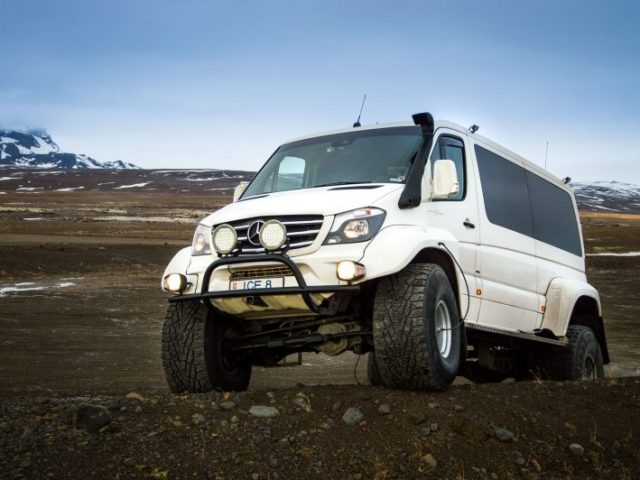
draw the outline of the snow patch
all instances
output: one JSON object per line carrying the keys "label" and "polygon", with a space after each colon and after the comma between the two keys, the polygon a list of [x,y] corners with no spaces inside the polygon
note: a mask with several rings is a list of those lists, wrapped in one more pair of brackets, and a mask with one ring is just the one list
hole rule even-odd
{"label": "snow patch", "polygon": [[73,187],[58,189],[54,190],[57,191],[64,192],[81,190],[85,188],[84,186],[80,186],[78,187]]}
{"label": "snow patch", "polygon": [[603,252],[587,254],[588,257],[598,256],[613,257],[639,257],[640,255],[640,251],[632,251],[630,252]]}
{"label": "snow patch", "polygon": [[96,221],[130,222],[139,222],[170,223],[176,223],[193,224],[197,223],[197,220],[192,218],[184,218],[153,216],[144,217],[136,216],[105,216],[101,217],[94,217],[93,220]]}
{"label": "snow patch", "polygon": [[38,285],[33,282],[23,282],[17,283],[13,285],[9,285],[4,287],[0,287],[0,297],[4,296],[9,293],[18,293],[36,291],[40,291],[45,290],[49,288],[67,288],[76,285],[75,283],[67,281],[61,281],[49,286]]}
{"label": "snow patch", "polygon": [[114,187],[114,191],[116,189],[120,189],[139,188],[144,187],[149,184],[153,182],[151,181],[142,183],[127,185],[123,185],[116,187]]}

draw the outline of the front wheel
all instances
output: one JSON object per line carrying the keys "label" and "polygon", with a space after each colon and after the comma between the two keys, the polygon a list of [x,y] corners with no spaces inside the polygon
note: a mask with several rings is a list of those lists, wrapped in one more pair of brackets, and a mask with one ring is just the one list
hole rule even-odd
{"label": "front wheel", "polygon": [[373,325],[373,336],[376,362],[380,380],[386,386],[405,389],[441,391],[447,389],[458,373],[461,355],[461,322],[452,286],[443,269],[435,264],[411,264],[402,271],[384,279],[378,284],[374,302]]}
{"label": "front wheel", "polygon": [[198,301],[174,302],[169,305],[164,323],[162,335],[162,360],[168,386],[173,393],[202,393],[214,389],[226,391],[242,391],[247,389],[251,374],[251,364],[237,358],[231,349],[233,337],[238,335],[238,327],[232,320],[214,312]]}

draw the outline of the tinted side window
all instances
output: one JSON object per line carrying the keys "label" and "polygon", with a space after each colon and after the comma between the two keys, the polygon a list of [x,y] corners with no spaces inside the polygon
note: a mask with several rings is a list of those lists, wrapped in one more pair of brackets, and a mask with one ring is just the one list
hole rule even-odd
{"label": "tinted side window", "polygon": [[533,236],[533,230],[532,217],[525,169],[502,157],[477,145],[475,149],[479,170],[486,212],[490,222],[528,236]]}
{"label": "tinted side window", "polygon": [[536,239],[579,256],[583,255],[576,216],[570,195],[561,189],[531,172],[527,172],[527,177],[531,200],[533,215],[533,226]]}
{"label": "tinted side window", "polygon": [[444,159],[451,160],[455,163],[458,182],[459,184],[459,190],[457,194],[449,197],[447,200],[462,200],[465,196],[465,158],[464,143],[460,139],[443,135],[439,137],[431,156],[431,173],[433,176],[433,167],[436,160]]}

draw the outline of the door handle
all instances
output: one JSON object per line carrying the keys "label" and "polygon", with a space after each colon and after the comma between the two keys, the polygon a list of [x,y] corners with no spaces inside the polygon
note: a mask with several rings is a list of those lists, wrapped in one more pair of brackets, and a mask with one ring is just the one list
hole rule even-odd
{"label": "door handle", "polygon": [[475,228],[475,224],[473,224],[467,217],[463,223],[464,226],[468,228],[473,229]]}

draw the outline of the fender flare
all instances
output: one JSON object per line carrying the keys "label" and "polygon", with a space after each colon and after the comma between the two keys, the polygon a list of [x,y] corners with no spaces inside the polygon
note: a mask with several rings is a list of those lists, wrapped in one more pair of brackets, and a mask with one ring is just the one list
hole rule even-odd
{"label": "fender flare", "polygon": [[598,291],[594,287],[583,281],[569,278],[559,277],[552,279],[545,295],[546,299],[545,310],[542,321],[541,329],[548,329],[559,337],[565,336],[576,304],[581,297],[585,297],[593,299],[596,303],[598,310],[598,316],[602,318],[602,310]]}
{"label": "fender flare", "polygon": [[[461,272],[455,263],[460,257],[459,241],[448,230],[431,227],[427,229],[412,225],[391,225],[382,229],[367,246],[360,260],[367,268],[367,280],[389,276],[402,270],[428,249],[436,250],[449,259],[452,266],[456,281],[453,286],[461,313],[465,311],[469,300],[464,289],[465,281]],[[446,244],[447,249],[443,248],[440,243]],[[412,242],[406,242],[409,237]]]}

